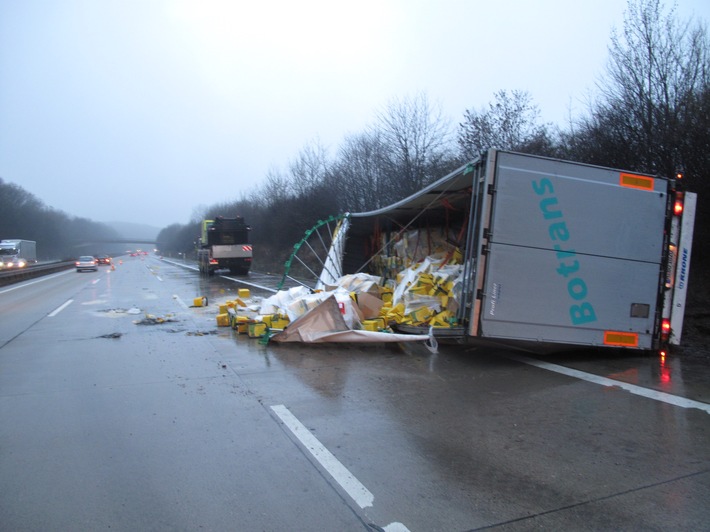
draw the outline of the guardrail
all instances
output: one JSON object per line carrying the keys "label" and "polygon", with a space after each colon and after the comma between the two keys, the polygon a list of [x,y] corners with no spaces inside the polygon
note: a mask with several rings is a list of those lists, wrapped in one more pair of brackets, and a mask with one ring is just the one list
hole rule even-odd
{"label": "guardrail", "polygon": [[12,270],[0,270],[0,286],[12,284],[24,280],[42,276],[69,269],[75,266],[74,261],[64,261],[47,264],[40,264]]}

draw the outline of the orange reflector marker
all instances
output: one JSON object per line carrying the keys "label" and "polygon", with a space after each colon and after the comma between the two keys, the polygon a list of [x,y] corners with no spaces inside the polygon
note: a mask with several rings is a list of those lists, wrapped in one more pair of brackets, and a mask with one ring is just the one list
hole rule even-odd
{"label": "orange reflector marker", "polygon": [[604,331],[604,344],[606,345],[630,347],[638,347],[638,333],[632,333],[613,331]]}
{"label": "orange reflector marker", "polygon": [[654,191],[654,179],[650,177],[631,174],[621,173],[620,176],[620,185],[624,187],[639,189],[643,190]]}

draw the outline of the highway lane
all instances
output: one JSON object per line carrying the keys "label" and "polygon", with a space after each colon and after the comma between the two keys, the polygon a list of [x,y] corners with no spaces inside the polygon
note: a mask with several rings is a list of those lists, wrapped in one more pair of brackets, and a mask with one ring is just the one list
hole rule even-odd
{"label": "highway lane", "polygon": [[[73,269],[6,286],[0,287],[0,305],[2,316],[0,323],[0,347],[51,312],[64,302],[81,287],[85,285],[87,278],[79,275]],[[92,282],[97,280],[98,276],[90,278]]]}
{"label": "highway lane", "polygon": [[[702,529],[710,518],[710,415],[696,408],[680,406],[532,365],[509,351],[471,346],[442,346],[436,355],[419,346],[342,346],[266,345],[214,326],[216,302],[233,296],[238,286],[226,278],[205,279],[193,271],[153,259],[134,258],[117,265],[117,270],[58,277],[44,287],[1,293],[3,346],[0,354],[0,529],[81,529],[346,530],[470,530],[489,527],[505,530],[554,529]],[[621,357],[561,354],[546,361],[698,400],[707,396],[708,378],[684,385],[682,367],[669,359],[670,373],[653,370],[659,363],[646,356]],[[194,298],[204,295],[213,303],[208,308],[190,308]],[[147,314],[168,320],[160,325],[137,325]],[[13,320],[5,320],[9,302],[21,306]]]}
{"label": "highway lane", "polygon": [[[213,328],[214,314],[182,307],[178,301],[188,301],[191,289],[160,281],[160,275],[147,267],[147,260],[120,264],[115,272],[102,269],[98,273],[74,274],[69,283],[64,276],[47,282],[45,290],[52,298],[32,297],[35,287],[3,294],[3,300],[16,293],[25,295],[26,305],[17,311],[32,316],[15,322],[20,328],[0,350],[0,527],[4,530],[144,530],[148,529],[291,530],[295,517],[303,528],[322,529],[325,522],[339,530],[363,530],[363,526],[337,491],[333,490],[288,439],[271,414],[223,363],[211,337],[196,334]],[[171,320],[161,326],[136,325],[148,312]],[[47,314],[70,299],[71,303],[51,318]],[[188,292],[176,293],[171,288],[186,288]]]}

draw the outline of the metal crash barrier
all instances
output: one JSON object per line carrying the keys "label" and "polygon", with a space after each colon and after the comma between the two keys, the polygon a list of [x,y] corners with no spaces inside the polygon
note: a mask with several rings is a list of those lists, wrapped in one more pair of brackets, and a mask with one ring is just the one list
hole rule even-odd
{"label": "metal crash barrier", "polygon": [[25,280],[46,275],[69,269],[74,267],[74,261],[64,261],[47,264],[40,264],[12,270],[0,270],[0,286],[5,286]]}

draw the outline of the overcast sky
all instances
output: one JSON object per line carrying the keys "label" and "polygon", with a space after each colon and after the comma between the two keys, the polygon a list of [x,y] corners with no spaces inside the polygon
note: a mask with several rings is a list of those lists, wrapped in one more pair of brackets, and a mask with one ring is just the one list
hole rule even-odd
{"label": "overcast sky", "polygon": [[[172,223],[186,223],[200,207],[233,200],[260,185],[270,168],[284,170],[304,146],[317,140],[334,154],[346,135],[361,132],[391,100],[423,93],[456,125],[466,109],[482,109],[499,89],[529,91],[545,122],[564,125],[570,112],[577,115],[604,71],[611,28],[622,26],[626,1],[514,0],[392,0],[345,2],[334,0],[267,1],[211,0],[0,0],[0,177],[29,191],[51,208],[100,222],[128,221],[164,227]],[[710,21],[710,0],[678,0],[678,15]]]}

